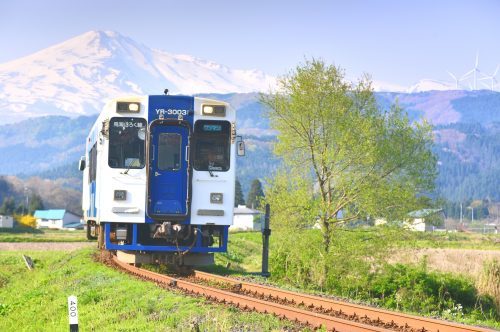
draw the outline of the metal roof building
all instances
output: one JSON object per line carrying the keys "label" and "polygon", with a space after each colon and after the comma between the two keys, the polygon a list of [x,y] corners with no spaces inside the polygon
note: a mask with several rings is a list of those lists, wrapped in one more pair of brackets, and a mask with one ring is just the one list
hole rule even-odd
{"label": "metal roof building", "polygon": [[56,229],[75,228],[79,228],[83,226],[80,221],[80,217],[73,213],[62,209],[53,209],[49,210],[35,210],[34,216],[36,220],[37,228],[51,228]]}

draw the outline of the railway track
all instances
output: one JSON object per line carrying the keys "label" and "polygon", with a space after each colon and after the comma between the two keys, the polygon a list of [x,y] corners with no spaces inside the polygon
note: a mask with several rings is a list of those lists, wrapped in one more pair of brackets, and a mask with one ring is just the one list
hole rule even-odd
{"label": "railway track", "polygon": [[139,277],[188,292],[204,296],[211,300],[235,305],[239,307],[265,313],[271,313],[284,318],[317,327],[324,326],[327,330],[353,332],[380,331],[429,332],[433,331],[440,332],[492,332],[493,330],[404,314],[371,307],[358,305],[315,296],[288,291],[272,287],[251,283],[198,271],[194,271],[193,275],[188,278],[179,278],[165,275],[146,270],[121,262],[114,255],[113,260],[115,264],[124,270]]}

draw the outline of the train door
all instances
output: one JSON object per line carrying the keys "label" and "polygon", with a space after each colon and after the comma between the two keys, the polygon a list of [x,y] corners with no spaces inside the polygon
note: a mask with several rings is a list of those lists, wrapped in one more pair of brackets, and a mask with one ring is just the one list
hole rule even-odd
{"label": "train door", "polygon": [[190,135],[189,126],[181,121],[163,120],[156,120],[152,125],[150,129],[149,178],[148,194],[148,215],[152,218],[167,218],[181,221],[189,214],[189,183],[190,179],[189,172],[189,145]]}

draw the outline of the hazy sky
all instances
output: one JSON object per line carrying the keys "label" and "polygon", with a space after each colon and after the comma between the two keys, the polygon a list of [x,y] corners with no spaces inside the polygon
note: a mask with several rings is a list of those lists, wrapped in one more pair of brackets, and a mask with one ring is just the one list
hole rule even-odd
{"label": "hazy sky", "polygon": [[258,0],[248,1],[187,1],[87,0],[83,1],[55,0],[0,0],[0,63],[22,57],[90,30],[113,30],[152,47],[175,53],[183,53],[210,60],[235,68],[248,69],[260,69],[272,75],[282,75],[306,58],[315,57],[342,66],[350,77],[356,77],[364,72],[371,73],[373,79],[406,86],[424,78],[451,80],[446,70],[461,75],[472,68],[479,51],[479,68],[490,75],[500,63],[500,0],[408,1],[371,0],[361,1],[262,1]]}

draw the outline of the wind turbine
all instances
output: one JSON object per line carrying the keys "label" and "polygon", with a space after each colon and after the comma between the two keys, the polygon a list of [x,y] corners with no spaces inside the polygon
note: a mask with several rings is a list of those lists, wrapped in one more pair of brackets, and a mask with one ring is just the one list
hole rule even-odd
{"label": "wind turbine", "polygon": [[452,73],[448,71],[446,72],[454,79],[456,84],[456,88],[457,90],[459,89],[459,85],[460,79],[459,79]]}
{"label": "wind turbine", "polygon": [[496,78],[496,76],[500,68],[500,65],[497,65],[496,70],[490,75],[483,75],[484,77],[479,80],[490,80],[490,86],[487,86],[487,85],[483,83],[486,87],[491,88],[492,92],[493,91],[498,82]]}
{"label": "wind turbine", "polygon": [[476,59],[474,68],[462,76],[461,80],[467,79],[469,76],[473,74],[473,89],[476,90],[477,88],[477,73],[480,73],[480,71],[478,68],[479,55],[477,52],[476,57]]}

